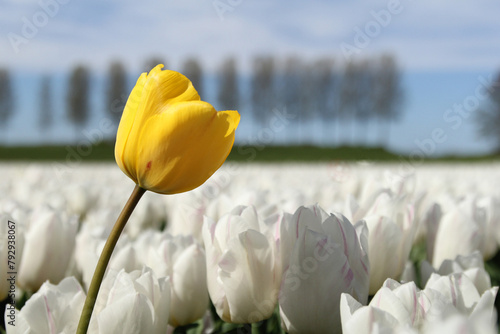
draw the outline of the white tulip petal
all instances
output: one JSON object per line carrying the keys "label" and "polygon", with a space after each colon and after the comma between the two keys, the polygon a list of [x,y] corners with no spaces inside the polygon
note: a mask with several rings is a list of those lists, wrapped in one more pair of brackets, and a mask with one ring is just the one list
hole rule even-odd
{"label": "white tulip petal", "polygon": [[257,322],[267,318],[273,313],[277,298],[277,291],[275,291],[273,285],[268,283],[274,281],[273,272],[273,255],[268,241],[266,237],[260,233],[254,230],[248,230],[239,234],[238,239],[232,239],[228,245],[228,249],[221,258],[219,264],[220,269],[219,274],[225,293],[231,317],[231,322],[244,323],[248,323]]}
{"label": "white tulip petal", "polygon": [[328,252],[320,253],[319,250],[323,248],[324,242],[321,235],[314,231],[307,229],[302,234],[298,241],[290,260],[290,264],[283,278],[279,300],[281,315],[288,332],[293,333],[313,332],[320,333],[333,333],[340,332],[340,317],[339,302],[341,293],[346,292],[353,293],[356,282],[343,248],[330,242]]}
{"label": "white tulip petal", "polygon": [[342,317],[342,334],[355,334],[364,333],[368,334],[389,333],[394,333],[393,329],[399,325],[398,320],[389,313],[377,308],[369,306],[363,306],[355,301],[356,300],[347,294],[342,294],[340,305]]}
{"label": "white tulip petal", "polygon": [[107,307],[98,314],[98,323],[99,333],[121,333],[126,334],[149,333],[153,333],[154,308],[150,300],[145,295],[138,293],[133,293],[120,298],[120,303],[114,303],[112,307]]}
{"label": "white tulip petal", "polygon": [[198,244],[193,244],[185,249],[182,253],[176,260],[173,270],[173,278],[171,283],[172,291],[171,295],[173,307],[170,310],[170,319],[169,323],[173,326],[183,325],[191,323],[202,317],[205,313],[209,304],[208,290],[206,284],[199,284],[206,281],[206,275],[205,252]]}

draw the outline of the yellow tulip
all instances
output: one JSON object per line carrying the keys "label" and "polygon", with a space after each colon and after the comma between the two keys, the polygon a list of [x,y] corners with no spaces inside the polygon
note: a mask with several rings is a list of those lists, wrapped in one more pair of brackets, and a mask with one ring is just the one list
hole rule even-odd
{"label": "yellow tulip", "polygon": [[201,185],[223,164],[231,150],[240,116],[236,110],[218,111],[209,103],[202,101],[189,79],[176,71],[162,70],[163,65],[158,65],[148,74],[144,73],[140,76],[127,101],[118,129],[115,148],[115,159],[121,170],[142,188],[162,194],[173,194],[191,190]]}

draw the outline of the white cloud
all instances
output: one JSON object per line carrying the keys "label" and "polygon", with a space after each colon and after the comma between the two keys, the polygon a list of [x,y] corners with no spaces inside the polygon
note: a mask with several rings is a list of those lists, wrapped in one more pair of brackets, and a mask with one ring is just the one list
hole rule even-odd
{"label": "white cloud", "polygon": [[[353,1],[349,2],[325,1],[249,1],[233,2],[234,8],[224,13],[222,21],[211,0],[169,1],[110,1],[102,2],[94,0],[83,2],[72,1],[60,7],[57,14],[48,21],[26,45],[19,45],[20,53],[14,53],[7,37],[9,31],[22,35],[23,24],[22,17],[32,18],[33,14],[42,10],[38,1],[17,1],[9,0],[0,14],[2,22],[0,48],[7,51],[1,65],[9,65],[18,68],[64,68],[76,62],[84,62],[101,69],[113,58],[120,58],[126,63],[137,64],[151,55],[162,55],[176,65],[185,55],[195,55],[212,67],[225,56],[234,55],[247,62],[255,54],[265,53],[281,55],[294,54],[310,57],[329,54],[341,57],[340,48],[341,43],[354,43],[355,28],[364,29],[369,22],[375,20],[371,12],[387,9],[389,1]],[[500,32],[500,21],[496,18],[500,4],[492,1],[458,2],[450,0],[437,1],[425,0],[418,1],[400,0],[401,13],[392,15],[390,25],[380,27],[380,33],[371,39],[369,46],[361,49],[360,56],[389,51],[399,56],[399,60],[407,69],[490,69],[495,66],[499,48],[496,43]]]}

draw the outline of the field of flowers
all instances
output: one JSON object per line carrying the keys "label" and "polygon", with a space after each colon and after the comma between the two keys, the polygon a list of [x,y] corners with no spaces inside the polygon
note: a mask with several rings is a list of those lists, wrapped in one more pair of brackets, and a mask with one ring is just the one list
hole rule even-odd
{"label": "field of flowers", "polygon": [[[202,186],[192,191],[176,195],[163,195],[147,192],[133,213],[115,249],[99,295],[90,325],[89,333],[269,333],[497,333],[495,302],[498,266],[493,259],[500,246],[500,164],[425,164],[417,167],[401,164],[342,163],[300,164],[250,164],[226,163]],[[90,164],[54,163],[0,164],[0,215],[2,221],[0,225],[0,298],[5,309],[4,321],[7,333],[74,333],[98,258],[107,237],[134,185],[114,163]]]}

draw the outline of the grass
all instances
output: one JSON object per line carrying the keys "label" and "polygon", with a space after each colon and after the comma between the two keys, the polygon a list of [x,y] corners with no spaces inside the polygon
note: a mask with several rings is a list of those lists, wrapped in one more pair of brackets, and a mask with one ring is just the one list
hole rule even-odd
{"label": "grass", "polygon": [[[302,146],[235,146],[229,156],[227,161],[248,162],[281,162],[302,161],[306,162],[319,161],[357,161],[361,160],[391,162],[419,160],[419,157],[409,157],[394,153],[379,147],[355,147],[351,146],[331,147],[323,147],[304,145]],[[36,146],[0,147],[0,161],[69,161],[73,162],[88,161],[114,161],[113,143],[101,143],[93,146],[82,145],[76,146],[63,145],[57,146]],[[429,162],[462,162],[499,161],[499,156],[495,155],[464,157],[450,156],[435,158],[425,158]]]}

